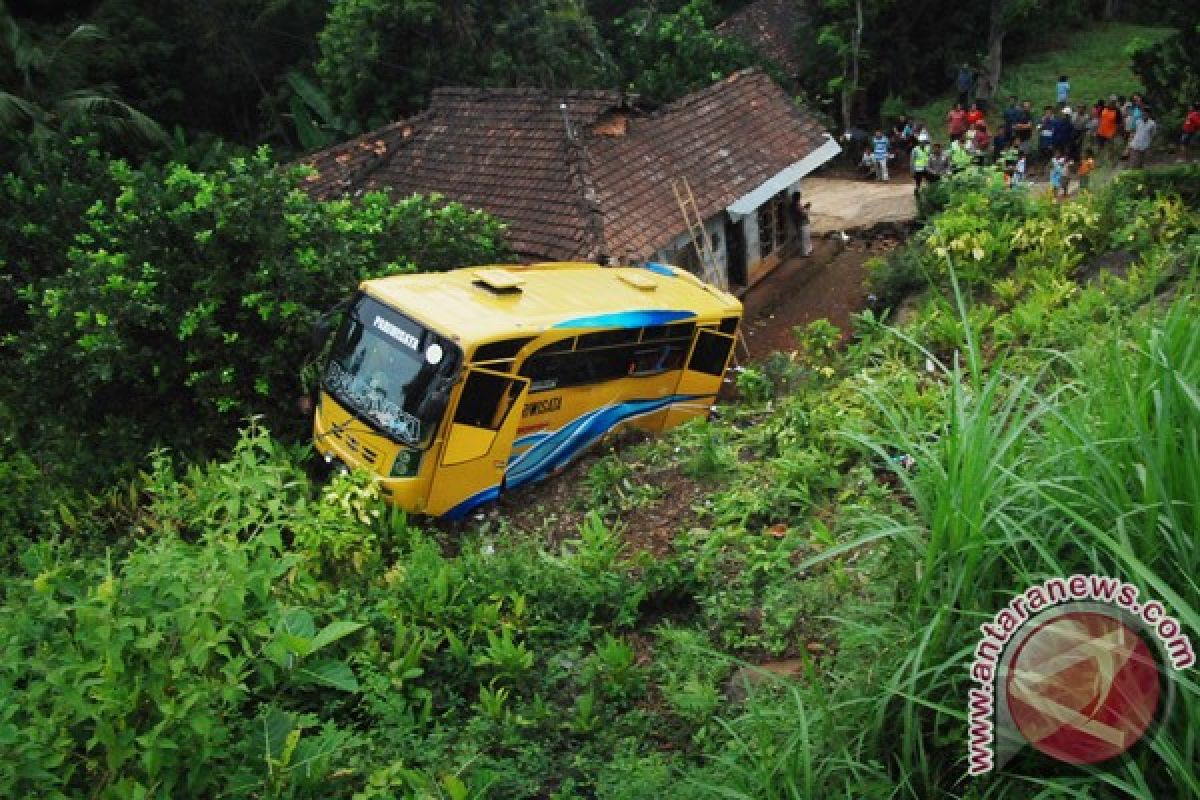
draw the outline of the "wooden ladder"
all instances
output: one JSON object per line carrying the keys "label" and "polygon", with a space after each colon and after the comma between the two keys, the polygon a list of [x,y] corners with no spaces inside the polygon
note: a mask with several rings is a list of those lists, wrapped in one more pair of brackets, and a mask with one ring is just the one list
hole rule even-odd
{"label": "wooden ladder", "polygon": [[688,230],[693,248],[702,266],[703,272],[702,279],[724,290],[728,289],[725,279],[718,266],[716,257],[705,229],[689,181],[685,176],[672,181],[672,189]]}
{"label": "wooden ladder", "polygon": [[[672,182],[672,189],[688,229],[693,248],[704,269],[703,280],[727,292],[728,288],[725,276],[719,269],[715,254],[712,249],[710,240],[703,225],[703,220],[699,213],[688,179],[684,176]],[[736,339],[748,361],[751,355],[742,330],[743,325],[739,325]],[[735,365],[737,360],[735,352]]]}

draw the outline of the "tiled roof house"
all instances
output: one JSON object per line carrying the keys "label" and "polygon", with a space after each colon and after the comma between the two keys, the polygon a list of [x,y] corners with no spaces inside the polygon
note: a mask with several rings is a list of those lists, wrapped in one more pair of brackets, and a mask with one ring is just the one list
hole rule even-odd
{"label": "tiled roof house", "polygon": [[818,122],[761,72],[748,69],[650,114],[637,111],[628,97],[612,91],[520,89],[437,89],[426,112],[309,156],[303,162],[314,168],[306,187],[316,196],[333,197],[386,188],[399,195],[438,193],[469,206],[483,209],[508,223],[508,242],[521,259],[531,261],[612,259],[629,263],[664,259],[696,268],[684,220],[672,189],[673,181],[687,177],[723,270],[733,286],[752,283],[778,261],[792,241],[782,205],[803,176],[840,152]]}

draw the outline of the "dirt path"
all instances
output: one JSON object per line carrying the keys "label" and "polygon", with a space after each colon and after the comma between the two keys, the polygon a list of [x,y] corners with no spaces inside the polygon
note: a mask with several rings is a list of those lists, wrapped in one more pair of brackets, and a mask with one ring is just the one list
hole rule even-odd
{"label": "dirt path", "polygon": [[813,234],[819,236],[840,231],[852,231],[870,229],[884,223],[909,223],[916,219],[916,206],[912,183],[907,170],[899,171],[887,182],[862,179],[806,178],[802,185],[803,197],[812,204],[811,216]]}
{"label": "dirt path", "polygon": [[742,297],[745,308],[745,330],[752,360],[764,358],[775,350],[788,351],[796,348],[792,329],[825,317],[845,332],[849,332],[852,314],[866,307],[866,260],[896,247],[899,237],[874,235],[870,232],[891,226],[901,230],[916,219],[915,199],[905,171],[887,182],[831,177],[806,179],[803,184],[804,197],[812,204],[812,223],[815,251],[809,258],[790,258]]}
{"label": "dirt path", "polygon": [[[768,281],[769,286],[761,286],[744,298],[746,309],[744,330],[752,361],[761,360],[776,351],[792,351],[797,344],[792,328],[806,325],[816,319],[825,318],[846,332],[849,328],[850,315],[865,305],[865,292],[863,285],[866,275],[865,263],[870,251],[847,248],[843,253],[831,253],[815,262],[808,259],[792,259],[780,266]],[[832,250],[835,244],[828,242],[814,253],[815,258],[823,255],[821,250]]]}
{"label": "dirt path", "polygon": [[881,236],[866,240],[852,239],[843,246],[837,238],[818,241],[813,257],[789,259],[761,284],[751,289],[743,299],[745,310],[744,329],[752,361],[764,358],[774,351],[791,351],[797,346],[792,329],[819,319],[827,319],[846,333],[850,332],[852,315],[866,307],[867,292],[863,285],[867,277],[866,261],[875,256],[882,255],[899,244],[900,240],[893,236]]}

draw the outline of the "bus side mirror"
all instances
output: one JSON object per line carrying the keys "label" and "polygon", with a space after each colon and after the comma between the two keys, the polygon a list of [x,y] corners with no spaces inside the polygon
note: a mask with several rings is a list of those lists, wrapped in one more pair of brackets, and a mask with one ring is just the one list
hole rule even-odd
{"label": "bus side mirror", "polygon": [[445,411],[449,398],[449,385],[444,382],[438,382],[421,400],[416,410],[416,417],[423,422],[430,422],[438,420]]}
{"label": "bus side mirror", "polygon": [[321,315],[313,326],[311,334],[311,350],[315,352],[320,351],[331,333],[332,321],[328,315]]}
{"label": "bus side mirror", "polygon": [[314,353],[318,353],[322,350],[332,331],[335,321],[348,308],[352,298],[346,298],[319,316],[313,326],[311,333],[311,348]]}

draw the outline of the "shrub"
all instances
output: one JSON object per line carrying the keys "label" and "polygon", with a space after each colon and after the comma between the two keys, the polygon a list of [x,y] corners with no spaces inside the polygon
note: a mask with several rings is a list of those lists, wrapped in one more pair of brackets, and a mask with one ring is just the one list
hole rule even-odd
{"label": "shrub", "polygon": [[[291,605],[279,586],[296,561],[257,539],[242,541],[213,536],[193,545],[170,537],[147,541],[122,562],[74,559],[68,552],[44,547],[28,575],[10,580],[2,610],[3,643],[0,647],[0,735],[6,755],[0,768],[0,793],[9,796],[102,794],[108,796],[213,795],[267,785],[320,784],[351,735],[305,709],[302,697],[313,689],[355,692],[358,684],[346,663],[327,657],[333,643],[360,627],[340,620],[318,627],[306,609]],[[282,710],[273,700],[292,706],[294,711]]]}
{"label": "shrub", "polygon": [[1138,171],[1121,173],[1116,177],[1114,192],[1116,196],[1127,195],[1149,197],[1159,193],[1178,196],[1189,209],[1200,210],[1200,165],[1194,164],[1157,166]]}
{"label": "shrub", "polygon": [[1134,72],[1145,88],[1146,99],[1156,112],[1156,116],[1167,136],[1177,136],[1189,107],[1200,95],[1200,56],[1192,44],[1199,29],[1191,31],[1183,30],[1157,43],[1144,43],[1131,49],[1130,55]]}
{"label": "shrub", "polygon": [[[93,190],[98,194],[74,230],[49,232],[60,240],[30,243],[56,262],[20,288],[29,324],[7,340],[26,377],[16,388],[22,404],[56,409],[73,449],[83,449],[86,458],[133,459],[157,442],[199,451],[230,441],[239,418],[262,413],[277,433],[300,432],[294,408],[314,318],[368,277],[415,270],[436,270],[502,258],[499,223],[458,205],[415,196],[396,202],[376,193],[351,201],[320,202],[296,188],[302,174],[278,168],[264,148],[252,157],[233,159],[223,168],[204,174],[180,165],[135,169],[120,161],[111,162]],[[9,183],[10,194],[31,189],[19,181]],[[39,183],[32,192],[52,191]],[[75,438],[83,428],[83,447]],[[86,420],[81,427],[65,421]]]}
{"label": "shrub", "polygon": [[885,256],[871,258],[866,265],[868,274],[867,284],[871,294],[875,295],[877,304],[881,307],[885,308],[894,306],[910,293],[928,286],[928,268],[924,263],[921,251],[916,247],[900,247],[891,251]]}

